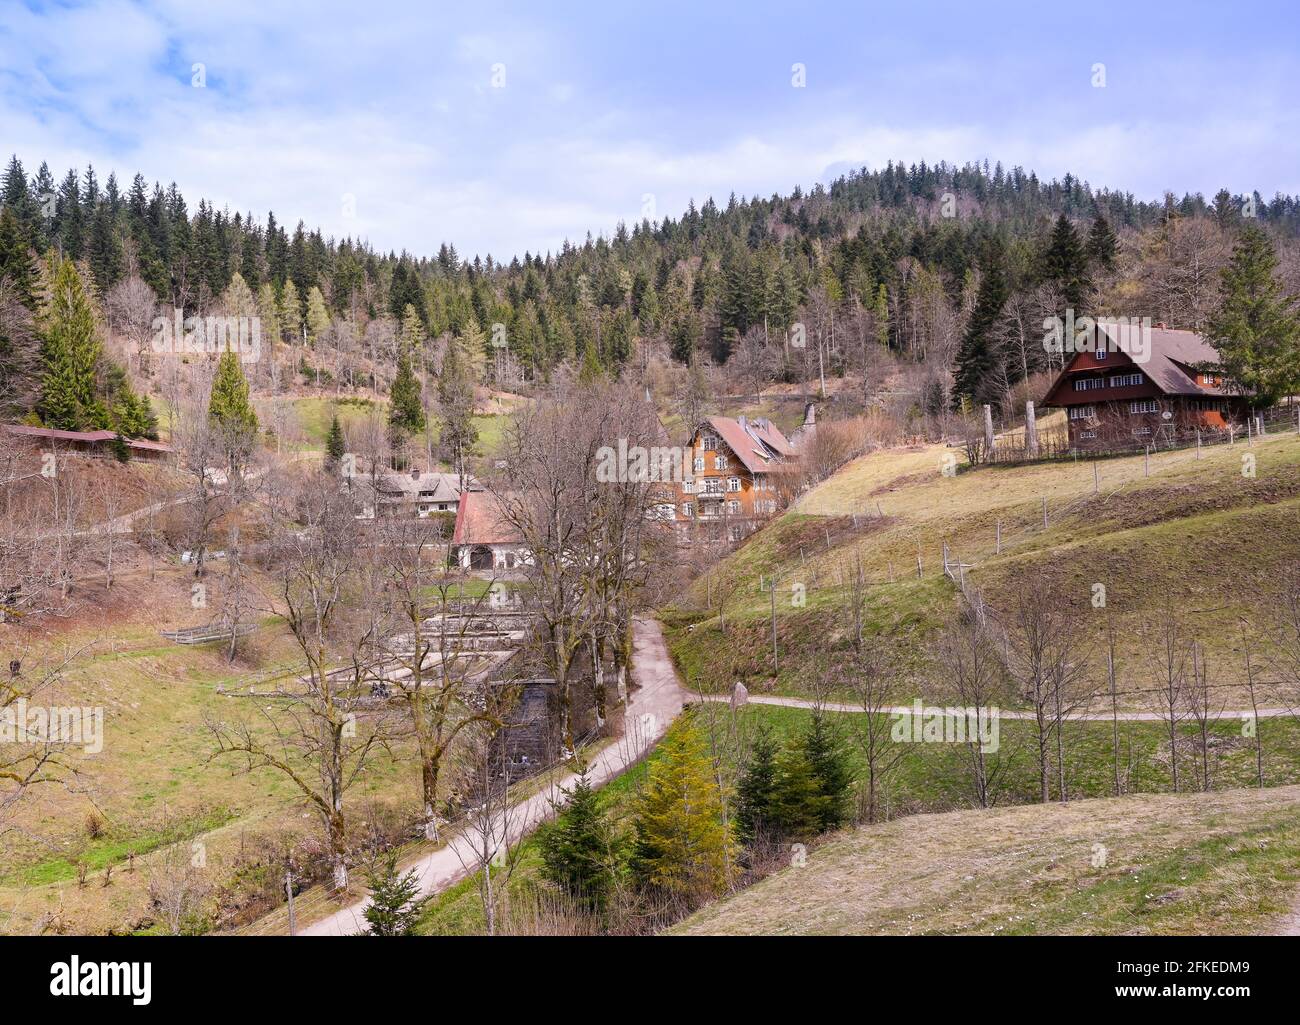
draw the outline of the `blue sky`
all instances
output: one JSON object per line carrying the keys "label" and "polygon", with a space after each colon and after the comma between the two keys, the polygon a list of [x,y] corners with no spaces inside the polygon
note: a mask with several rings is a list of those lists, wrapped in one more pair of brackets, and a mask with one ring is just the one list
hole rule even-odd
{"label": "blue sky", "polygon": [[[41,3],[0,0],[0,151],[18,153],[31,171],[45,158],[56,175],[93,161],[102,181],[114,169],[124,186],[136,170],[228,207],[368,239],[378,248],[430,253],[447,240],[465,254],[517,255],[612,230],[619,221],[679,214],[689,200],[779,192],[887,161],[998,159],[1053,177],[1072,171],[1091,182],[1154,198],[1166,191],[1300,192],[1300,14],[1295,3],[848,3],[544,3],[276,3],[266,0]],[[195,63],[204,65],[205,87],[193,86]],[[804,65],[804,87],[793,86],[795,63]],[[1096,64],[1104,64],[1105,86],[1094,87]]]}

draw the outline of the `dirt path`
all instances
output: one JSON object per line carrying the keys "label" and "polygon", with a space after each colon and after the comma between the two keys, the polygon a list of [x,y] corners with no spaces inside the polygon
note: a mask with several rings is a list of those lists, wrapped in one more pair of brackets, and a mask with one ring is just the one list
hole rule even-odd
{"label": "dirt path", "polygon": [[[861,705],[828,702],[818,702],[811,699],[765,695],[755,695],[751,693],[747,699],[748,703],[812,709],[820,707],[825,711],[862,714]],[[1121,721],[1147,721],[1158,722],[1167,721],[1159,713],[1147,712],[1119,712],[1114,717]],[[1072,721],[1111,721],[1113,715],[1109,712],[1075,712],[1066,717]],[[1011,720],[1034,720],[1035,714],[1031,711],[999,710],[999,718]],[[712,702],[727,703],[732,699],[728,694],[693,694],[692,699]],[[1285,708],[1261,708],[1258,714],[1261,719],[1292,714],[1292,710]],[[913,713],[916,706],[889,706],[881,709],[882,713],[892,715]],[[1219,713],[1219,718],[1244,718],[1254,713],[1249,710],[1228,710]],[[925,703],[921,706],[927,712],[949,706]]]}
{"label": "dirt path", "polygon": [[[599,752],[592,760],[588,776],[592,783],[598,786],[621,774],[643,756],[663,734],[682,709],[683,693],[665,644],[660,624],[654,619],[634,620],[632,675],[637,686],[627,707],[625,735]],[[414,862],[421,894],[437,893],[468,874],[464,864],[473,863],[472,841],[464,832],[457,832],[446,845]],[[551,814],[551,801],[560,788],[571,786],[576,776],[566,773],[541,792],[512,807],[504,831],[512,843],[531,832]],[[351,935],[365,930],[364,900],[300,929],[300,935]]]}

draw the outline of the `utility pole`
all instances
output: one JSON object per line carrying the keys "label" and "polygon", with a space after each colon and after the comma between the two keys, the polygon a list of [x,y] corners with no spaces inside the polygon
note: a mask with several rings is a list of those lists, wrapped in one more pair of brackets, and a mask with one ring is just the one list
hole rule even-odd
{"label": "utility pole", "polygon": [[289,862],[286,867],[285,882],[288,904],[288,921],[289,933],[291,937],[296,935],[296,919],[294,897],[292,862]]}
{"label": "utility pole", "polygon": [[779,672],[779,666],[777,632],[776,603],[777,578],[774,573],[769,586],[771,614],[773,667],[774,678]]}

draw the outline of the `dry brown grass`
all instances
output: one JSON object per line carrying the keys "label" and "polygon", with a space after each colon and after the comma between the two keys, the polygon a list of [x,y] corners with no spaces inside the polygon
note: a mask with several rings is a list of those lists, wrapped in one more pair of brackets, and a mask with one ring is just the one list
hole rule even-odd
{"label": "dry brown grass", "polygon": [[699,934],[1245,934],[1273,932],[1292,905],[1300,877],[1300,787],[1169,796],[1143,796],[919,816],[846,832],[808,855],[806,867],[790,867],[743,892],[699,912],[676,931]]}

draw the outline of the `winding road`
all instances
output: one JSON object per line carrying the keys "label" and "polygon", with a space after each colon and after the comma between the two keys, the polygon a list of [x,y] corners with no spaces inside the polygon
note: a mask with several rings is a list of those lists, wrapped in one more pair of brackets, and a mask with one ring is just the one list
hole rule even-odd
{"label": "winding road", "polygon": [[[659,622],[649,618],[637,618],[633,625],[632,679],[637,686],[629,699],[623,736],[600,751],[591,762],[587,778],[597,787],[627,770],[649,751],[683,709],[683,690],[668,653]],[[440,892],[469,874],[466,865],[475,865],[474,840],[463,827],[450,836],[448,843],[408,866],[415,870],[421,896]],[[571,787],[577,776],[566,772],[539,793],[515,805],[501,816],[500,830],[510,844],[531,833],[552,814],[552,803],[560,788]],[[298,935],[353,935],[365,931],[365,899],[299,929]]]}

